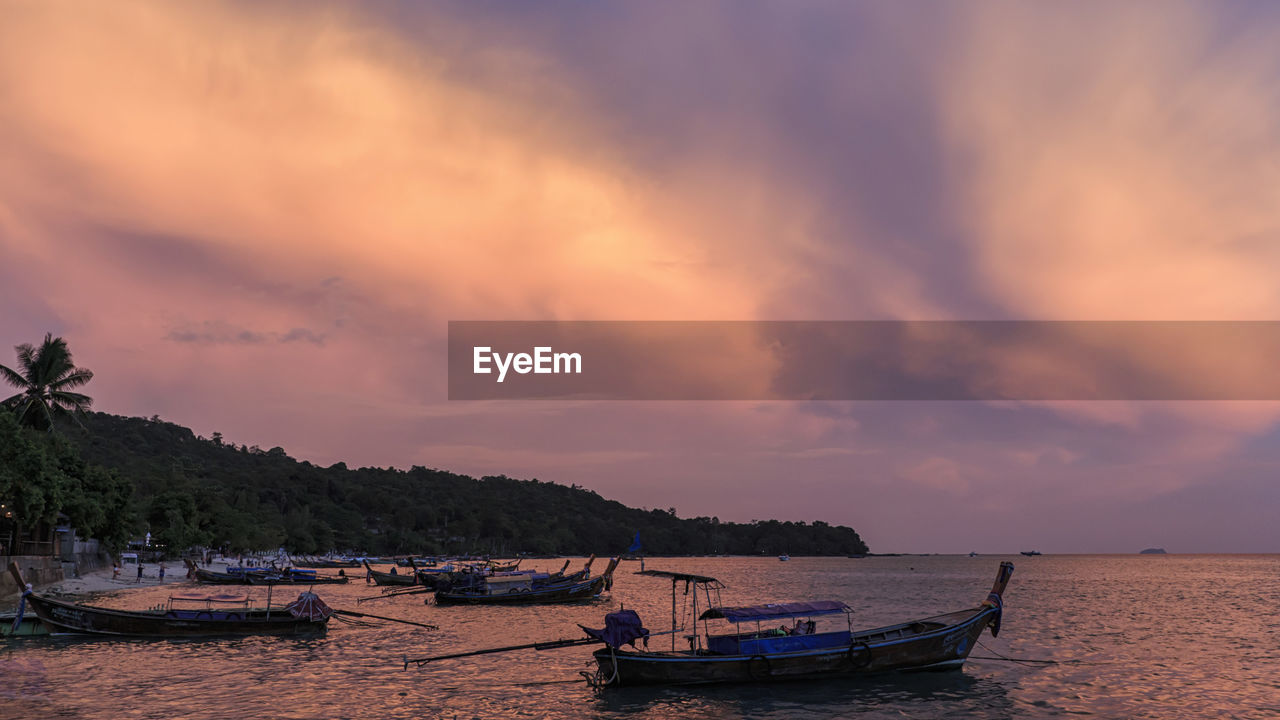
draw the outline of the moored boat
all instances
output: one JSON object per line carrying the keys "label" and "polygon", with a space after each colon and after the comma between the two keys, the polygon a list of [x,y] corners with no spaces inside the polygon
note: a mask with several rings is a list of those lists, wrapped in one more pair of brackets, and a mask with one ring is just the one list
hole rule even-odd
{"label": "moored boat", "polygon": [[251,607],[247,597],[206,597],[172,596],[164,607],[142,611],[120,610],[83,605],[50,598],[34,593],[24,582],[16,564],[10,564],[10,571],[20,586],[27,588],[23,595],[23,608],[30,607],[52,634],[83,634],[157,638],[233,636],[266,634],[287,635],[323,632],[332,612],[316,595],[305,591],[291,604],[281,607]]}
{"label": "moored boat", "polygon": [[250,567],[227,567],[225,572],[219,572],[200,567],[188,559],[188,577],[200,583],[230,585],[270,585],[291,584],[295,585],[342,584],[350,582],[341,568],[338,576],[320,576],[313,570],[290,568],[283,569]]}
{"label": "moored boat", "polygon": [[[583,629],[607,645],[593,654],[598,670],[587,678],[595,686],[757,682],[909,671],[945,670],[961,667],[984,630],[990,627],[993,637],[999,631],[1004,591],[1014,567],[1005,561],[986,600],[972,608],[883,627],[854,631],[849,620],[850,609],[840,601],[785,603],[745,607],[713,607],[693,616],[704,622],[704,633],[690,636],[690,649],[676,649],[673,632],[671,651],[623,649],[648,634],[633,611],[609,614],[604,630]],[[700,585],[706,597],[723,586],[713,578],[649,570],[646,574],[671,578],[674,586],[682,581],[693,589],[689,596],[696,599]],[[849,627],[817,633],[814,617],[843,614]],[[733,626],[733,632],[715,633],[707,628],[710,620],[725,620]],[[794,625],[764,631],[763,624],[795,619]],[[743,633],[742,626],[750,623],[756,626]]]}
{"label": "moored boat", "polygon": [[311,559],[297,560],[293,562],[294,566],[301,568],[322,569],[337,569],[356,568],[360,567],[360,561],[352,559],[332,558],[309,558]]}
{"label": "moored boat", "polygon": [[413,571],[402,574],[395,571],[387,572],[374,570],[366,560],[364,563],[367,573],[366,577],[378,586],[410,586],[418,584],[417,576],[417,572]]}
{"label": "moored boat", "polygon": [[349,582],[349,578],[344,575],[334,576],[318,576],[312,571],[293,569],[288,569],[281,571],[270,571],[263,573],[246,573],[246,584],[253,585],[305,585],[328,584],[345,584]]}
{"label": "moored boat", "polygon": [[602,574],[594,577],[580,578],[580,574],[575,574],[579,579],[565,579],[557,581],[537,582],[532,574],[504,574],[477,576],[466,586],[437,590],[434,597],[437,604],[540,604],[573,602],[592,599],[611,587],[613,573],[619,561],[615,557]]}

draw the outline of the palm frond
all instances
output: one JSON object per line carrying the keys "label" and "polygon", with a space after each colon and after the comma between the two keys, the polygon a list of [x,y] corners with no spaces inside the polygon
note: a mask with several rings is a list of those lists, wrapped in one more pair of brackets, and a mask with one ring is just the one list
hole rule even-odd
{"label": "palm frond", "polygon": [[35,373],[36,362],[35,357],[35,347],[28,343],[26,343],[15,346],[19,365],[22,370],[22,375],[29,379],[33,377]]}
{"label": "palm frond", "polygon": [[37,377],[31,378],[36,384],[47,385],[57,380],[75,368],[70,361],[70,354],[65,342],[61,337],[55,338],[48,332],[44,341],[36,351]]}
{"label": "palm frond", "polygon": [[26,388],[30,387],[30,383],[19,373],[0,363],[0,375],[7,383],[19,388]]}
{"label": "palm frond", "polygon": [[72,372],[57,380],[49,382],[49,388],[54,391],[66,388],[73,388],[82,386],[91,380],[94,375],[92,371],[84,368],[71,368]]}
{"label": "palm frond", "polygon": [[69,410],[87,410],[92,404],[92,398],[86,395],[79,393],[63,391],[55,391],[50,393],[51,399],[57,404]]}

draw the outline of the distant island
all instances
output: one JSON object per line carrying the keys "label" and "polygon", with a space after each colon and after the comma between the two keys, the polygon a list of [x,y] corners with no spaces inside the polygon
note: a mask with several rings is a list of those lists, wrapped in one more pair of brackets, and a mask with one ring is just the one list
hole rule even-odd
{"label": "distant island", "polygon": [[675,509],[636,509],[607,499],[583,487],[498,476],[475,478],[438,469],[350,468],[340,462],[325,468],[292,458],[280,447],[265,449],[226,442],[220,433],[204,439],[189,429],[154,417],[149,419],[92,412],[83,417],[84,428],[67,426],[61,432],[87,462],[106,468],[131,484],[128,527],[135,538],[149,532],[155,542],[176,551],[198,545],[233,551],[284,548],[297,553],[320,553],[332,550],[387,554],[407,553],[517,555],[622,554],[638,534],[644,555],[864,555],[870,550],[853,528],[816,521],[811,523],[770,520],[736,523],[713,517],[679,518]]}
{"label": "distant island", "polygon": [[1148,548],[1148,549],[1141,550],[1139,554],[1160,555],[1167,554],[1165,549],[1161,548]]}

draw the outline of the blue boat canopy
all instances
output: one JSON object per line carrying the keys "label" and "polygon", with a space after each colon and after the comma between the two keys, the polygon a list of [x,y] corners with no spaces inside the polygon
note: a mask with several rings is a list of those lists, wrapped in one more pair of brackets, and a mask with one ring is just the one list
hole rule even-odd
{"label": "blue boat canopy", "polygon": [[703,613],[699,619],[724,619],[733,623],[803,617],[851,612],[851,608],[841,601],[815,601],[811,602],[799,602],[779,603],[756,606],[730,607],[711,608]]}

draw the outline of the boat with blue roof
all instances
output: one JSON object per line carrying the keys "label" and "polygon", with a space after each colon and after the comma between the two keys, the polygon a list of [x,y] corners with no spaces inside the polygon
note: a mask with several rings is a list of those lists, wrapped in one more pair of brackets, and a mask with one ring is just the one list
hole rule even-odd
{"label": "boat with blue roof", "polygon": [[[855,631],[852,624],[852,609],[842,601],[832,600],[726,607],[719,604],[719,590],[724,587],[718,580],[706,576],[651,570],[640,573],[672,580],[673,619],[677,611],[678,585],[684,584],[684,593],[704,630],[681,636],[688,646],[679,648],[677,627],[670,634],[670,650],[649,650],[649,634],[634,611],[625,610],[607,615],[605,629],[583,628],[589,636],[607,645],[593,653],[597,668],[594,673],[582,673],[596,687],[664,684],[669,685],[762,682],[885,673],[960,669],[984,631],[989,628],[994,637],[999,631],[1004,592],[1013,570],[1013,563],[1003,562],[987,599],[975,607],[882,627]],[[637,640],[644,640],[645,650],[634,647]],[[697,613],[700,594],[703,612]]]}

